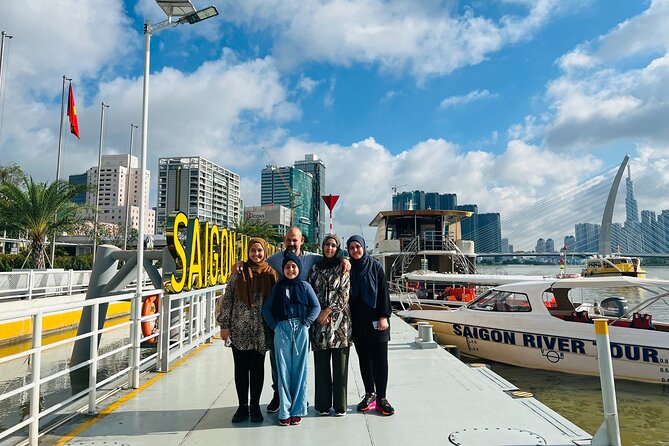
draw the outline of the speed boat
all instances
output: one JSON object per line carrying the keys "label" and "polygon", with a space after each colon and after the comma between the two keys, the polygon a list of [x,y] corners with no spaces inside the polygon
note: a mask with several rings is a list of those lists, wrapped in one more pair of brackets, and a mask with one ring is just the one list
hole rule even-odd
{"label": "speed boat", "polygon": [[[659,301],[665,304],[669,291],[669,281],[618,276],[614,277],[547,279],[498,285],[460,308],[453,310],[410,309],[397,313],[402,317],[431,324],[440,344],[456,345],[463,354],[516,366],[585,375],[599,375],[593,318],[602,318],[608,321],[614,376],[621,379],[663,384],[669,384],[669,323],[654,321],[648,308]],[[595,301],[585,304],[575,304],[577,299]]]}

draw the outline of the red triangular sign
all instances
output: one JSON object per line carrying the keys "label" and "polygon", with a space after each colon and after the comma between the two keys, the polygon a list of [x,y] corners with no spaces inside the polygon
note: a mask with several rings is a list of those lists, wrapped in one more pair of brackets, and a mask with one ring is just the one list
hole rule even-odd
{"label": "red triangular sign", "polygon": [[330,211],[331,212],[336,204],[336,203],[340,197],[339,195],[325,195],[321,197]]}

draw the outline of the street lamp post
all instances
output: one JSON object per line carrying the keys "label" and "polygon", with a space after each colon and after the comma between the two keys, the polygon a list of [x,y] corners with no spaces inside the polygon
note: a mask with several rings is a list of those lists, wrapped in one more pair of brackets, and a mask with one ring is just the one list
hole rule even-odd
{"label": "street lamp post", "polygon": [[[144,269],[143,265],[144,261],[145,215],[145,202],[147,191],[145,185],[145,177],[148,135],[148,107],[150,64],[150,48],[151,36],[165,28],[172,27],[185,23],[194,24],[218,15],[217,9],[212,5],[197,11],[189,0],[155,0],[167,16],[167,19],[154,25],[147,19],[144,24],[144,61],[141,134],[141,144],[139,166],[139,207],[137,251],[137,298],[134,302],[140,302],[132,310],[134,330],[133,334],[135,342],[138,342],[141,331],[138,329],[139,323],[139,311],[141,304]],[[139,349],[135,349],[136,353],[132,359],[132,368],[131,384],[133,388],[139,388]]]}
{"label": "street lamp post", "polygon": [[102,101],[101,108],[100,133],[97,175],[95,209],[93,235],[93,241],[92,264],[95,263],[97,244],[97,236],[99,216],[100,193],[101,171],[101,165],[103,148],[104,132],[104,127],[105,109],[110,107]]}

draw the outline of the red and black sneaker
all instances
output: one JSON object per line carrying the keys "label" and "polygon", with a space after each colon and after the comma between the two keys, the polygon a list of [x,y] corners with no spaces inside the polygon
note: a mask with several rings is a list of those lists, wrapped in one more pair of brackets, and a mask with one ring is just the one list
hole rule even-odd
{"label": "red and black sneaker", "polygon": [[385,416],[389,416],[394,414],[395,410],[394,409],[387,400],[386,398],[380,398],[376,399],[376,411]]}
{"label": "red and black sneaker", "polygon": [[297,416],[292,416],[290,419],[290,424],[293,425],[298,425],[301,423],[302,419],[301,417]]}
{"label": "red and black sneaker", "polygon": [[366,411],[370,409],[370,405],[374,402],[376,397],[374,392],[370,393],[366,393],[362,400],[361,401],[357,406],[357,411]]}
{"label": "red and black sneaker", "polygon": [[285,419],[279,419],[279,425],[284,426],[289,426],[291,423],[291,418],[287,418]]}

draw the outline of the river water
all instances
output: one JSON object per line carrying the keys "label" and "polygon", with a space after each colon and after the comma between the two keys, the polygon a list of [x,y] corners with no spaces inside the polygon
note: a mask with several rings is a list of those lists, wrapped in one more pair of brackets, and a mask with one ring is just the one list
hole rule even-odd
{"label": "river water", "polygon": [[[527,369],[496,363],[490,363],[492,370],[525,391],[532,392],[537,399],[593,435],[603,421],[603,411],[599,378]],[[656,385],[617,380],[616,387],[622,441],[624,446],[669,446],[669,385]],[[557,266],[536,266],[506,265],[502,267],[479,268],[479,273],[492,274],[502,273],[528,275],[556,275],[559,271]],[[653,320],[669,321],[669,306],[660,302],[652,307]],[[645,267],[648,278],[669,279],[669,267]],[[592,302],[597,297],[587,296],[584,300]],[[570,272],[581,272],[575,266]]]}

